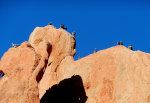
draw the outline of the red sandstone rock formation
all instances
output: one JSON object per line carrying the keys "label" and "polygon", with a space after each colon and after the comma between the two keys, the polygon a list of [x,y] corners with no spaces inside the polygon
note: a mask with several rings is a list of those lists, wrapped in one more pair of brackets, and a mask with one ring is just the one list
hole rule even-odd
{"label": "red sandstone rock formation", "polygon": [[0,62],[0,71],[6,74],[0,79],[0,103],[41,103],[47,103],[46,101],[53,103],[61,103],[59,102],[68,103],[150,103],[150,81],[149,77],[150,73],[150,54],[139,51],[132,51],[127,48],[123,46],[117,46],[104,50],[95,53],[76,61],[74,61],[73,57],[76,53],[75,46],[75,38],[63,29],[57,29],[49,24],[48,26],[44,27],[37,27],[31,34],[28,42],[23,42],[20,47],[14,48],[10,48],[3,56]]}

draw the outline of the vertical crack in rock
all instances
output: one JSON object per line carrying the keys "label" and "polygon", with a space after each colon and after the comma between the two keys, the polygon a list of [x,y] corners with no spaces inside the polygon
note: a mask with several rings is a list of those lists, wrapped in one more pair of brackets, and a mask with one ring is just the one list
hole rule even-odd
{"label": "vertical crack in rock", "polygon": [[[46,46],[44,49],[46,49],[45,53],[43,49],[42,47],[42,50],[39,46],[38,50],[41,49],[41,51],[39,51],[44,53],[42,54],[41,54],[43,59],[42,59],[44,63],[44,64],[41,68],[39,72],[40,73],[38,73],[36,78],[37,82],[41,82],[40,81],[42,78],[44,74],[46,67],[47,69],[48,64],[48,60],[51,53],[52,48],[49,42],[48,41],[44,41],[44,43],[41,43],[40,47],[42,44],[42,46]],[[46,55],[45,56],[45,54],[46,54]]]}

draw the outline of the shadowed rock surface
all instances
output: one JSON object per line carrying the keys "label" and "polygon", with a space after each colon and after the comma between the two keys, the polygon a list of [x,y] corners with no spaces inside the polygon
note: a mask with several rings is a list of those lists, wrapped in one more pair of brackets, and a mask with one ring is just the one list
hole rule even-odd
{"label": "shadowed rock surface", "polygon": [[87,99],[87,98],[84,88],[82,80],[80,76],[78,75],[74,76],[70,77],[72,78],[62,80],[59,84],[54,85],[49,89],[48,89],[42,98],[40,103],[50,103],[48,102],[57,103],[62,103],[60,102],[65,103],[85,103]]}
{"label": "shadowed rock surface", "polygon": [[132,51],[122,45],[115,46],[104,50],[98,51],[95,53],[91,54],[76,61],[73,58],[76,52],[75,47],[75,38],[71,34],[66,31],[62,29],[56,29],[53,25],[49,25],[44,27],[37,27],[31,34],[28,42],[22,43],[19,47],[15,48],[10,48],[3,56],[0,62],[0,70],[5,74],[0,80],[0,103],[41,103],[55,103],[59,102],[78,103],[150,103],[150,63],[150,54],[139,51]]}

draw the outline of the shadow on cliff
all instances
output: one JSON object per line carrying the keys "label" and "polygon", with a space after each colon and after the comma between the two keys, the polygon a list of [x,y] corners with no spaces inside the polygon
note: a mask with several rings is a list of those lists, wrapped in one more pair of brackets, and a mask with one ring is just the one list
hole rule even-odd
{"label": "shadow on cliff", "polygon": [[70,77],[72,78],[62,80],[59,84],[54,85],[48,90],[47,90],[45,94],[41,99],[40,103],[85,103],[87,99],[87,98],[84,88],[83,84],[82,79],[79,75],[75,75],[75,76]]}
{"label": "shadow on cliff", "polygon": [[0,71],[0,79],[5,75],[1,69]]}

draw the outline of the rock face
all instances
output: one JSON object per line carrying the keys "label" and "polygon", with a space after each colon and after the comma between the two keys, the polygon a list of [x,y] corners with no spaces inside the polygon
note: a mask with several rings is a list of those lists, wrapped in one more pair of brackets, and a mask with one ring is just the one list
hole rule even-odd
{"label": "rock face", "polygon": [[149,77],[150,73],[150,54],[139,51],[132,51],[125,47],[121,45],[102,50],[76,61],[73,58],[76,52],[75,47],[75,38],[66,31],[62,29],[57,29],[51,25],[44,27],[37,27],[31,34],[28,42],[22,43],[19,47],[15,48],[10,48],[3,56],[0,62],[0,72],[5,74],[0,80],[0,103],[61,103],[59,102],[66,103],[150,103],[150,81]]}
{"label": "rock face", "polygon": [[33,103],[33,101],[39,103],[40,100],[38,96],[39,95],[38,90],[38,85],[35,78],[36,77],[35,73],[36,75],[37,70],[34,70],[38,67],[39,61],[39,57],[29,43],[25,42],[22,45],[17,48],[10,48],[4,55],[1,60],[0,65],[0,69],[6,74],[1,78],[0,83],[0,103]]}

